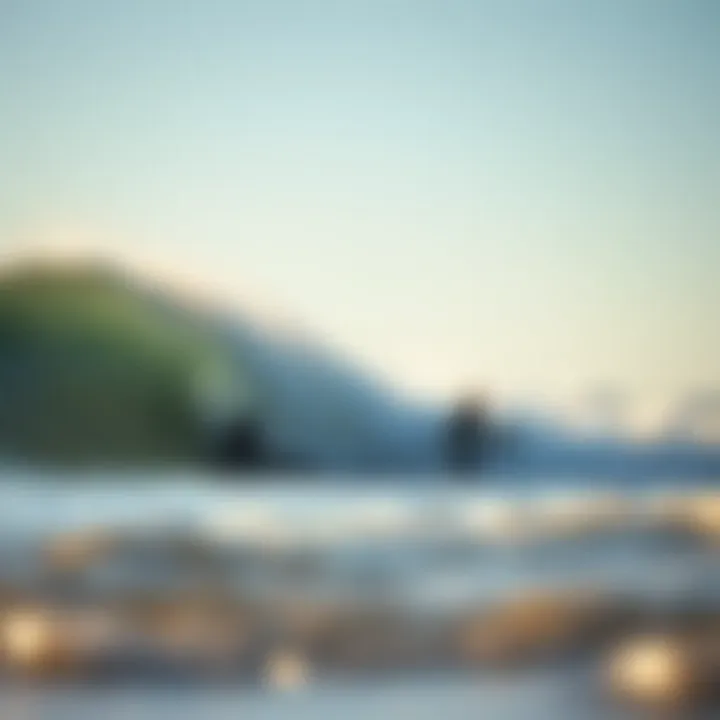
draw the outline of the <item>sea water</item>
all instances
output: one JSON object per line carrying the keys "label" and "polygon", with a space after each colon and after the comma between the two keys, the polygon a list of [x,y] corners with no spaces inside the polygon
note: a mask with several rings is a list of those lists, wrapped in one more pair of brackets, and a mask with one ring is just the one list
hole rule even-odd
{"label": "sea water", "polygon": [[[383,590],[415,606],[442,607],[498,597],[527,588],[580,586],[639,595],[650,601],[668,598],[697,598],[720,606],[720,554],[712,543],[686,544],[667,531],[654,509],[669,499],[720,495],[719,479],[648,481],[534,478],[504,480],[501,476],[456,483],[445,477],[404,478],[322,477],[217,478],[194,473],[40,473],[7,469],[0,476],[0,527],[6,563],[13,546],[64,531],[102,527],[131,528],[183,528],[227,544],[269,543],[280,550],[301,547],[336,558],[336,567],[375,578],[384,577]],[[418,679],[389,678],[382,683],[322,681],[286,694],[260,688],[189,689],[136,688],[123,691],[13,688],[0,696],[0,718],[46,719],[143,718],[313,718],[480,718],[522,720],[635,717],[598,699],[589,669],[541,667],[501,677],[436,675]],[[578,517],[610,500],[616,504],[586,530],[566,520],[574,512]],[[553,524],[561,515],[565,524]]]}

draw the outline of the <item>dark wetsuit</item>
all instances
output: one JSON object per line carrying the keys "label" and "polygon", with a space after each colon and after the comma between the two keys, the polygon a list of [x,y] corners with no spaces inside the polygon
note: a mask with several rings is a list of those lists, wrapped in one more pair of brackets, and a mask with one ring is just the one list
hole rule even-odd
{"label": "dark wetsuit", "polygon": [[215,451],[215,460],[217,465],[223,468],[234,469],[258,469],[266,465],[267,455],[262,431],[258,422],[250,418],[237,418],[224,428]]}
{"label": "dark wetsuit", "polygon": [[480,469],[486,453],[488,429],[487,415],[484,406],[472,401],[461,401],[453,410],[448,421],[446,443],[446,457],[447,467],[454,472],[469,472]]}

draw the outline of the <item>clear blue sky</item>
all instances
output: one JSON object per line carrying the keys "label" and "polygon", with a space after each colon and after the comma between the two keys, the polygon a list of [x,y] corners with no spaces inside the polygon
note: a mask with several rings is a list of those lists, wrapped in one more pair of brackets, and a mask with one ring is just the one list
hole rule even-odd
{"label": "clear blue sky", "polygon": [[46,234],[89,228],[122,255],[151,249],[170,264],[192,269],[224,291],[250,284],[365,364],[406,388],[441,397],[469,380],[509,393],[540,387],[563,393],[597,382],[616,382],[646,398],[720,384],[720,2],[706,0],[0,0],[0,241],[9,252]]}

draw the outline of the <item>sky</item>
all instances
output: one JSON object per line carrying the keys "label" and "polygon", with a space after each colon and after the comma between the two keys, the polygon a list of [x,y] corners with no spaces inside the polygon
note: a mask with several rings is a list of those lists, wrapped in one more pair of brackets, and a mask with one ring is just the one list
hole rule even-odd
{"label": "sky", "polygon": [[400,387],[427,397],[448,397],[469,385],[503,395],[576,393],[599,386],[619,387],[648,406],[692,389],[720,388],[720,4],[713,0],[81,0],[0,0],[0,246],[5,255],[55,243],[96,245],[119,257],[152,258],[159,267],[186,273],[226,297],[272,303],[363,365]]}

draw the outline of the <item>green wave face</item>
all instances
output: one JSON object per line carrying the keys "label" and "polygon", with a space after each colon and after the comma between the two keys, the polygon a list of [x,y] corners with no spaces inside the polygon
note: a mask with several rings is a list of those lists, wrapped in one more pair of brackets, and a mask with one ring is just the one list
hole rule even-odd
{"label": "green wave face", "polygon": [[0,447],[6,454],[39,461],[76,463],[91,462],[122,463],[173,462],[200,458],[203,446],[203,419],[197,404],[195,377],[210,372],[232,379],[230,363],[220,342],[198,321],[151,296],[119,276],[94,269],[29,269],[13,272],[0,279]]}

